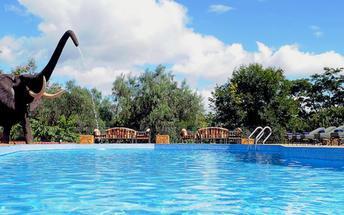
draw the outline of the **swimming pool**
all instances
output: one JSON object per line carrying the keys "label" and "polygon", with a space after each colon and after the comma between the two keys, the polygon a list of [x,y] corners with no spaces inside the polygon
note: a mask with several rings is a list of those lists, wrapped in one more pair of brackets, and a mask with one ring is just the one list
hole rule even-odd
{"label": "swimming pool", "polygon": [[134,213],[138,214],[187,213],[193,214],[202,213],[261,214],[273,213],[310,214],[317,214],[322,211],[331,214],[344,214],[344,166],[320,168],[310,162],[304,162],[298,159],[286,158],[278,154],[274,154],[231,152],[227,150],[175,149],[117,149],[97,148],[99,149],[32,151],[23,151],[0,156],[0,214],[18,214],[40,212],[44,214],[55,214],[68,212],[72,214],[95,214]]}

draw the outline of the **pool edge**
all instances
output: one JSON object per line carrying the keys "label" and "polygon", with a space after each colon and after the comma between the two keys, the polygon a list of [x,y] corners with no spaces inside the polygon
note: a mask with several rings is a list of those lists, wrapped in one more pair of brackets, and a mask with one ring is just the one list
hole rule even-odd
{"label": "pool edge", "polygon": [[24,151],[48,150],[60,150],[81,149],[154,149],[154,144],[22,144],[18,145],[14,145],[4,146],[0,147],[0,156],[17,152]]}
{"label": "pool edge", "polygon": [[254,145],[234,144],[28,144],[30,145],[23,144],[18,145],[0,146],[0,156],[21,151],[48,150],[57,150],[80,149],[158,149],[177,149],[200,150],[226,150],[230,152],[254,153],[273,154],[279,154],[285,157],[292,158],[301,158],[314,159],[344,162],[344,147],[335,147],[313,146],[289,146],[277,144]]}

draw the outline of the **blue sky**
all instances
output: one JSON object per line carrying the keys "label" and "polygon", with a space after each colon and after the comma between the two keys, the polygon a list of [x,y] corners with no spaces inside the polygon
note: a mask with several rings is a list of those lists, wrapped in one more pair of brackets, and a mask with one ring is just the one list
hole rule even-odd
{"label": "blue sky", "polygon": [[[244,0],[220,1],[204,0],[200,1],[192,0],[180,0],[179,2],[187,8],[190,21],[188,25],[200,33],[213,35],[227,43],[232,43],[236,42],[244,44],[245,48],[252,50],[257,50],[255,41],[262,41],[273,47],[278,47],[285,44],[299,44],[303,50],[314,52],[321,52],[334,50],[342,54],[344,53],[344,15],[343,11],[344,5],[344,1],[340,0],[272,0]],[[16,1],[10,0],[1,0],[0,5],[0,38],[7,35],[24,36],[36,36],[40,34],[37,26],[40,20],[38,17],[25,13],[25,8]],[[226,12],[218,14],[209,11],[209,6],[214,4],[225,5],[233,8]],[[311,26],[317,26],[322,34],[320,37],[315,36],[315,32]]]}
{"label": "blue sky", "polygon": [[[1,0],[0,5],[0,48],[0,69],[7,70],[25,62],[29,57],[35,57],[40,67],[44,65],[60,35],[69,28],[73,28],[81,41],[87,68],[80,68],[80,58],[72,45],[68,46],[58,67],[54,80],[59,82],[75,78],[82,85],[99,88],[108,93],[111,88],[111,80],[121,73],[134,74],[141,72],[148,64],[151,68],[160,63],[167,65],[174,72],[179,80],[186,78],[192,86],[206,96],[217,83],[221,83],[229,77],[234,69],[243,64],[255,62],[268,66],[280,67],[284,69],[288,78],[306,77],[322,70],[323,66],[340,66],[344,64],[344,12],[344,1],[340,0],[232,0],[212,1],[180,0],[175,2],[146,0],[110,1],[105,0],[93,1],[89,0],[79,1],[56,0],[44,1],[25,0],[20,2],[12,0]],[[95,83],[94,80],[99,74],[114,76]],[[94,33],[98,30],[102,32],[107,32],[105,36]],[[97,43],[101,47],[94,52]]]}
{"label": "blue sky", "polygon": [[16,1],[10,0],[2,0],[0,3],[0,24],[2,27],[0,30],[0,38],[7,35],[24,36],[34,36],[39,35],[39,30],[38,32],[37,26],[39,23],[39,18],[29,14],[24,11],[27,10]]}
{"label": "blue sky", "polygon": [[[221,1],[214,1],[204,0],[200,1],[188,0],[181,1],[181,3],[187,7],[191,18],[191,27],[202,33],[214,35],[226,43],[231,43],[235,42],[242,43],[248,50],[256,50],[256,41],[260,41],[274,47],[278,47],[287,44],[299,44],[303,50],[314,52],[322,52],[330,50],[334,50],[340,53],[344,54],[344,15],[343,11],[344,5],[344,1],[340,0],[302,0],[243,0]],[[234,8],[225,13],[219,14],[210,13],[208,9],[211,4],[218,4],[227,5]],[[318,37],[314,35],[315,33],[311,26],[317,26],[323,34]]]}

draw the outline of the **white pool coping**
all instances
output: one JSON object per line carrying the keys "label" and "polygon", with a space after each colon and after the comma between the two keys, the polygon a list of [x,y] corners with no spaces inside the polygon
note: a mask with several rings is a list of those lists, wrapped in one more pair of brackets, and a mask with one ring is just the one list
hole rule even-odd
{"label": "white pool coping", "polygon": [[154,149],[154,144],[20,144],[16,145],[2,146],[0,148],[0,155],[3,155],[16,152],[23,151],[45,150],[61,150],[82,149]]}

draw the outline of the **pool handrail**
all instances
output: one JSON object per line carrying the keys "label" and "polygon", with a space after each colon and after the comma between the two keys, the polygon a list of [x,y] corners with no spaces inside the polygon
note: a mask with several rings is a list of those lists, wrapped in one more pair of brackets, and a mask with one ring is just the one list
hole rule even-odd
{"label": "pool handrail", "polygon": [[269,138],[272,134],[272,130],[271,127],[267,126],[265,126],[261,132],[257,135],[256,139],[255,144],[257,144],[259,140],[263,137],[264,134],[266,129],[270,130],[269,131],[268,135],[267,136],[263,141],[262,144],[266,144],[265,143]]}
{"label": "pool handrail", "polygon": [[[256,133],[258,129],[263,130],[263,127],[259,126],[255,128],[253,132],[249,135],[248,139],[249,139]],[[259,134],[256,136],[257,137]]]}

